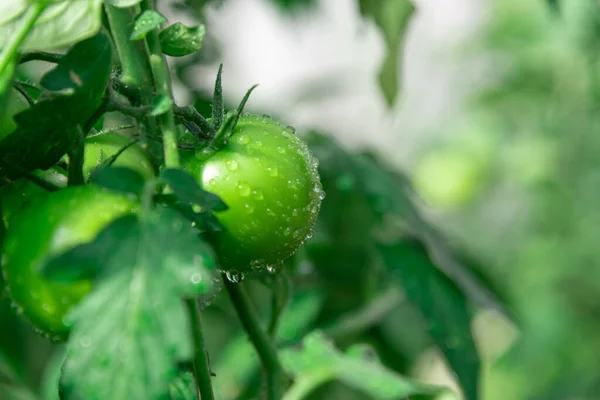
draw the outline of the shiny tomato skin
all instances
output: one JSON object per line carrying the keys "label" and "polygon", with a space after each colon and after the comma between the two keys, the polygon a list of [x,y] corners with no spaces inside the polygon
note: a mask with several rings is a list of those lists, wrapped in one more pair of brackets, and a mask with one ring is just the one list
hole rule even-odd
{"label": "shiny tomato skin", "polygon": [[312,233],[324,195],[317,170],[317,161],[306,145],[291,129],[280,124],[269,117],[243,114],[225,146],[209,154],[203,149],[182,153],[182,167],[192,174],[206,190],[219,195],[230,208],[226,211],[214,213],[223,227],[223,232],[216,232],[213,236],[213,243],[219,257],[222,269],[227,271],[246,272],[275,266],[295,252]]}
{"label": "shiny tomato skin", "polygon": [[39,269],[48,258],[59,254],[75,246],[93,240],[97,234],[113,220],[124,215],[136,212],[138,204],[129,198],[94,185],[83,185],[63,189],[31,202],[13,218],[4,238],[2,268],[7,288],[14,303],[38,330],[55,340],[65,339],[69,329],[63,319],[68,310],[79,302],[90,290],[92,284],[87,281],[71,283],[60,283],[49,281],[40,274]]}

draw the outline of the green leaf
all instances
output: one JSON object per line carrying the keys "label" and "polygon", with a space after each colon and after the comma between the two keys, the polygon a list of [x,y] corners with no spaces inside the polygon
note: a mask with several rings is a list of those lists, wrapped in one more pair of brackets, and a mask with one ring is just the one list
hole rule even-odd
{"label": "green leaf", "polygon": [[402,41],[411,16],[414,12],[415,8],[411,0],[382,0],[378,1],[366,0],[360,0],[360,9],[364,16],[372,18],[382,31],[385,39],[387,50],[387,55],[380,72],[380,85],[384,95],[387,100],[389,105],[393,104],[397,96],[398,90],[398,56],[401,50]]}
{"label": "green leaf", "polygon": [[439,393],[444,389],[414,382],[385,368],[374,356],[374,351],[366,346],[351,347],[345,354],[336,349],[321,332],[317,331],[305,337],[301,348],[288,348],[280,351],[281,362],[288,371],[293,374],[295,382],[284,396],[284,400],[290,400],[301,399],[318,386],[330,380],[338,380],[351,387],[361,390],[371,398],[376,399],[399,399],[417,395],[431,395]]}
{"label": "green leaf", "polygon": [[196,387],[196,383],[194,375],[192,371],[188,370],[180,370],[179,373],[171,383],[169,389],[170,395],[169,400],[197,400]]}
{"label": "green leaf", "polygon": [[136,20],[130,38],[132,40],[140,40],[146,37],[148,33],[156,29],[159,29],[161,25],[167,21],[167,19],[159,13],[153,10],[145,10]]}
{"label": "green leaf", "polygon": [[151,114],[149,115],[156,116],[161,115],[167,112],[172,108],[174,103],[171,97],[165,96],[157,96],[154,100],[152,106]]}
{"label": "green leaf", "polygon": [[[52,2],[37,19],[32,29],[19,48],[21,52],[48,50],[63,48],[93,36],[100,30],[102,19],[102,0],[65,0]],[[17,31],[26,17],[29,5],[27,0],[2,0],[0,7],[0,48],[5,47],[11,37],[11,33]]]}
{"label": "green leaf", "polygon": [[183,170],[169,168],[162,171],[160,175],[161,181],[170,186],[174,192],[182,202],[198,205],[204,210],[208,210],[223,211],[227,209],[227,205],[222,201],[220,197],[212,193],[205,191],[192,176]]}
{"label": "green leaf", "polygon": [[100,234],[93,244],[96,248],[94,258],[103,262],[102,271],[95,280],[94,290],[67,316],[73,326],[68,344],[68,355],[63,368],[62,383],[66,399],[87,398],[122,400],[167,398],[169,387],[178,372],[177,361],[192,359],[192,343],[189,324],[182,297],[193,297],[208,293],[213,289],[215,274],[215,261],[209,246],[204,243],[190,225],[174,211],[159,207],[144,214],[141,219],[127,219],[121,229],[125,230],[117,244],[104,242],[115,242],[107,233]]}
{"label": "green leaf", "polygon": [[215,82],[212,103],[212,108],[211,112],[212,120],[212,125],[214,129],[218,131],[223,123],[225,115],[222,86],[222,78],[223,64],[220,64]]}
{"label": "green leaf", "polygon": [[125,8],[134,6],[142,2],[140,1],[142,0],[104,0],[106,4],[117,7],[121,8]]}
{"label": "green leaf", "polygon": [[[107,36],[101,33],[72,47],[57,66],[42,78],[42,84],[53,91],[44,94],[34,106],[18,114],[14,118],[18,125],[17,129],[0,140],[0,152],[5,162],[26,170],[47,169],[56,163],[72,146],[77,136],[77,126],[86,122],[101,104],[110,74],[112,63],[111,45]],[[9,175],[7,171],[0,168],[0,177]]]}
{"label": "green leaf", "polygon": [[145,184],[145,179],[140,173],[132,169],[125,167],[110,167],[97,169],[91,174],[90,181],[114,191],[136,195],[141,193]]}
{"label": "green leaf", "polygon": [[205,28],[203,24],[188,27],[178,21],[177,23],[169,26],[160,32],[159,37],[163,53],[175,57],[182,57],[193,53],[201,49],[205,32]]}
{"label": "green leaf", "polygon": [[402,284],[408,297],[420,310],[428,325],[429,333],[443,353],[450,366],[456,374],[463,390],[466,399],[473,400],[478,399],[478,388],[480,361],[471,331],[471,316],[468,309],[469,305],[464,295],[454,282],[441,272],[434,264],[423,244],[416,241],[406,241],[388,245],[377,246],[384,263],[390,271]]}

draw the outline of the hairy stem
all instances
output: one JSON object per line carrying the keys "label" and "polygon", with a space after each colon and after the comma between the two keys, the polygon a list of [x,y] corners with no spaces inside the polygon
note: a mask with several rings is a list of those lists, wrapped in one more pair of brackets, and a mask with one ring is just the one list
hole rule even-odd
{"label": "hairy stem", "polygon": [[204,336],[203,336],[201,316],[197,301],[194,299],[187,299],[186,303],[191,322],[192,332],[194,343],[194,372],[201,399],[204,400],[214,400],[214,396],[212,387],[210,366],[205,347]]}
{"label": "hairy stem", "polygon": [[223,279],[225,287],[241,322],[258,354],[266,374],[267,380],[267,399],[272,400],[280,400],[282,393],[282,385],[285,378],[276,350],[268,336],[261,326],[257,315],[252,307],[248,296],[240,284],[231,282],[227,279]]}

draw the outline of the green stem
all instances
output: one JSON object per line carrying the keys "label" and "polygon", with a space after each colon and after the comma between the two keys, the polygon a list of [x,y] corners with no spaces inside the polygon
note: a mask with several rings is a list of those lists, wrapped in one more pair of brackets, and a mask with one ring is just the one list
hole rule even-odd
{"label": "green stem", "polygon": [[[171,80],[166,60],[162,52],[157,31],[153,31],[147,34],[147,41],[150,54],[150,64],[154,78],[156,95],[172,98]],[[162,133],[165,163],[165,167],[175,168],[179,167],[179,156],[177,144],[177,134],[174,114],[172,109],[156,117]],[[141,3],[149,8],[150,4],[149,0]]]}
{"label": "green stem", "polygon": [[32,52],[23,54],[23,55],[19,61],[20,64],[26,63],[30,61],[43,61],[51,63],[59,63],[63,55],[54,53],[40,51],[38,52]]}
{"label": "green stem", "polygon": [[249,297],[240,284],[234,283],[227,279],[223,279],[224,285],[235,308],[240,320],[259,356],[267,377],[267,399],[272,400],[280,400],[282,392],[282,384],[285,378],[276,350],[265,331],[261,327],[259,319],[251,305]]}
{"label": "green stem", "polygon": [[120,8],[109,5],[105,5],[106,12],[110,25],[113,40],[118,53],[121,64],[122,72],[120,79],[123,83],[142,88],[151,88],[153,84],[152,74],[145,47],[143,41],[131,41],[130,36],[135,22],[135,18],[139,13],[138,7]]}
{"label": "green stem", "polygon": [[192,327],[192,332],[194,343],[194,371],[198,389],[202,400],[214,400],[211,378],[210,366],[205,347],[204,337],[202,330],[201,314],[196,300],[192,299],[187,299],[186,303]]}
{"label": "green stem", "polygon": [[47,3],[43,1],[39,1],[32,4],[26,14],[24,19],[18,29],[13,35],[11,39],[8,43],[2,50],[0,54],[0,75],[6,70],[22,42],[24,41],[38,18],[47,6]]}

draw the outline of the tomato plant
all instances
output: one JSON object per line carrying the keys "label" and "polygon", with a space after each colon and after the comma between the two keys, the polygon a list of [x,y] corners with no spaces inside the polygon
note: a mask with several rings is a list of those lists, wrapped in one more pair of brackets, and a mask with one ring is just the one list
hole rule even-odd
{"label": "tomato plant", "polygon": [[182,167],[196,177],[205,189],[220,196],[228,206],[228,210],[217,213],[217,218],[224,228],[222,232],[215,233],[216,247],[223,269],[243,272],[277,265],[296,251],[312,234],[321,202],[324,196],[317,170],[317,162],[306,145],[295,134],[293,130],[267,117],[243,114],[225,145],[217,150],[212,151],[201,148],[196,151],[182,153]]}
{"label": "tomato plant", "polygon": [[109,223],[114,219],[125,214],[135,212],[136,203],[126,197],[92,185],[62,189],[35,201],[28,205],[23,213],[12,220],[4,242],[3,269],[7,287],[14,302],[28,319],[40,330],[53,338],[64,338],[69,330],[63,318],[69,309],[80,301],[90,291],[90,281],[67,283],[50,282],[41,275],[40,267],[44,261],[72,247],[91,240]]}

